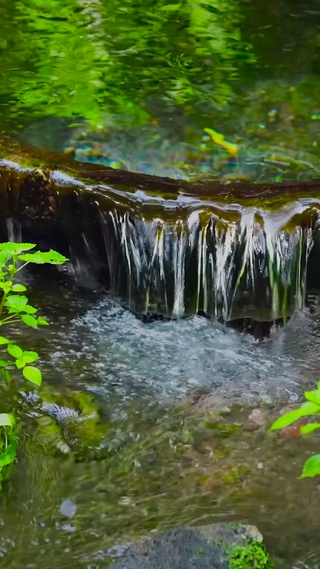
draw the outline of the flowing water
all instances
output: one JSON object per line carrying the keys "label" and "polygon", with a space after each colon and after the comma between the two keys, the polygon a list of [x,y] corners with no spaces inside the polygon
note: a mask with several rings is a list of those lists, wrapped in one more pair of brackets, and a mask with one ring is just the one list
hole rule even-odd
{"label": "flowing water", "polygon": [[[178,318],[186,315],[202,313],[227,322],[232,319],[251,316],[261,320],[287,319],[288,315],[303,308],[305,298],[308,261],[318,230],[318,200],[300,200],[289,206],[269,212],[259,208],[242,208],[233,204],[227,207],[207,201],[203,201],[185,197],[177,200],[158,200],[156,213],[150,221],[151,214],[147,209],[152,203],[152,198],[137,191],[136,201],[140,210],[136,219],[128,212],[120,212],[116,209],[103,213],[104,202],[101,198],[98,204],[106,256],[111,277],[110,290],[114,293],[128,297],[128,307],[136,313],[149,314],[160,314],[165,317]],[[168,222],[165,217],[169,209],[172,219]],[[289,229],[290,222],[294,218],[295,227]],[[303,221],[304,215],[308,219],[306,227]],[[117,195],[116,208],[121,203]],[[124,294],[123,283],[128,284]]]}
{"label": "flowing water", "polygon": [[[320,448],[318,434],[300,438],[294,430],[278,436],[268,429],[281,410],[294,407],[320,378],[319,200],[306,194],[293,200],[246,204],[220,199],[145,195],[139,191],[111,190],[107,196],[97,187],[90,192],[96,223],[88,225],[87,204],[79,198],[65,215],[69,226],[71,264],[59,271],[47,268],[22,274],[33,302],[51,324],[40,332],[17,326],[10,332],[22,346],[39,351],[44,382],[37,391],[16,376],[14,385],[1,388],[2,411],[13,409],[18,419],[19,447],[17,462],[0,495],[0,567],[11,569],[103,569],[109,567],[130,541],[176,526],[234,520],[257,525],[278,567],[318,569],[320,562],[319,529],[319,480],[298,480],[305,459]],[[130,170],[189,179],[201,176],[226,181],[276,182],[320,178],[319,82],[320,16],[318,0],[215,0],[211,2],[104,0],[13,0],[0,3],[0,126],[7,134],[41,148],[70,152],[75,158]],[[280,321],[286,326],[272,328],[270,336],[261,342],[220,322],[253,317],[257,320]],[[96,285],[94,240],[99,238],[108,276],[104,289]],[[21,225],[11,217],[6,226],[10,242],[22,240]],[[213,140],[204,130],[217,129]],[[83,226],[73,207],[84,214]]]}
{"label": "flowing water", "polygon": [[317,439],[281,438],[268,432],[268,426],[281,408],[299,400],[305,387],[313,386],[319,375],[320,325],[320,306],[311,298],[311,307],[297,314],[283,330],[274,330],[269,340],[261,344],[252,338],[200,317],[176,321],[144,323],[109,298],[99,298],[73,289],[62,279],[59,287],[44,275],[38,278],[24,275],[31,288],[31,299],[41,305],[52,323],[46,334],[16,330],[20,341],[37,348],[42,356],[42,367],[45,380],[43,388],[36,394],[21,384],[19,399],[6,396],[15,406],[20,420],[21,440],[18,462],[1,498],[1,566],[17,569],[65,567],[104,568],[135,536],[181,524],[210,523],[219,520],[241,520],[256,524],[263,533],[268,547],[281,567],[304,564],[316,567],[320,552],[316,536],[318,530],[317,481],[298,481],[297,476],[306,457],[317,448]]}

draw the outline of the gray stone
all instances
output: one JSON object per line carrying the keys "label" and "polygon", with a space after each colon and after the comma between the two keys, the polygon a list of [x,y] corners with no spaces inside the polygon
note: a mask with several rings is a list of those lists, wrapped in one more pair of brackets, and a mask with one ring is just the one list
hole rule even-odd
{"label": "gray stone", "polygon": [[128,548],[121,560],[112,565],[109,569],[228,569],[229,565],[228,551],[232,545],[243,545],[246,539],[250,538],[255,541],[262,542],[262,536],[255,527],[236,524],[215,524],[217,525],[204,526],[195,528],[183,527],[170,530],[165,533],[150,539],[143,539]]}
{"label": "gray stone", "polygon": [[77,509],[77,507],[74,501],[70,499],[64,499],[60,506],[60,514],[65,517],[67,518],[71,518],[75,516]]}

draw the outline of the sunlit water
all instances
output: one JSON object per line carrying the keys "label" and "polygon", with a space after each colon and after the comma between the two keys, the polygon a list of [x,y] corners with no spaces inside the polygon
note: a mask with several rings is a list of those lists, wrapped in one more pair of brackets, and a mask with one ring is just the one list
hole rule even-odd
{"label": "sunlit water", "polygon": [[[31,294],[51,320],[51,326],[43,332],[20,333],[20,342],[31,343],[41,352],[44,385],[38,396],[72,410],[79,392],[92,396],[100,413],[101,436],[87,446],[70,442],[72,436],[58,414],[50,421],[58,428],[45,429],[48,413],[41,409],[35,395],[21,381],[21,396],[15,405],[23,427],[18,464],[0,500],[0,566],[12,569],[105,568],[117,549],[110,549],[130,541],[135,536],[181,524],[198,523],[204,524],[224,520],[248,521],[257,525],[264,535],[267,544],[281,566],[291,567],[304,563],[316,568],[320,557],[317,538],[318,524],[318,481],[298,481],[297,477],[307,456],[317,448],[317,435],[304,439],[282,439],[268,432],[268,426],[283,406],[301,399],[304,388],[314,385],[320,373],[320,312],[316,305],[295,316],[284,329],[273,331],[270,339],[262,343],[204,318],[145,324],[108,298],[96,298],[61,287],[56,291],[42,283],[41,298],[35,288]],[[233,431],[215,426],[214,409],[223,411],[222,422],[239,426]],[[250,420],[250,413],[257,408],[266,414],[259,426]],[[200,390],[209,394],[198,408],[192,397]]]}

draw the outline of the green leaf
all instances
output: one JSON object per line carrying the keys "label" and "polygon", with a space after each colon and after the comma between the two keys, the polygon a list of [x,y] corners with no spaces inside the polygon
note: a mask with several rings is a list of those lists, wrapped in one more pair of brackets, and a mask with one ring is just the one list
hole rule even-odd
{"label": "green leaf", "polygon": [[15,363],[17,368],[20,369],[24,367],[28,364],[35,362],[38,358],[38,354],[37,352],[29,351],[24,351],[22,355],[19,359],[17,359]]}
{"label": "green leaf", "polygon": [[307,402],[302,404],[300,408],[289,412],[285,414],[274,422],[271,427],[271,430],[276,430],[284,428],[292,424],[292,423],[305,416],[315,414],[320,411],[320,407],[315,403],[311,402]]}
{"label": "green leaf", "polygon": [[[9,315],[10,314],[18,314],[20,315],[21,313],[34,314],[37,312],[37,309],[32,306],[28,304],[25,304],[24,301],[20,303],[18,303],[20,302],[15,300],[12,304],[14,306],[10,307],[6,305],[10,303],[5,302],[5,306],[7,307]],[[8,296],[8,300],[9,302],[12,297],[13,296]]]}
{"label": "green leaf", "polygon": [[23,351],[20,347],[14,344],[9,344],[7,347],[8,354],[17,359],[21,358]]}
{"label": "green leaf", "polygon": [[177,11],[181,9],[181,5],[179,4],[166,4],[166,5],[159,7],[159,11],[164,11],[168,12]]}
{"label": "green leaf", "polygon": [[9,340],[6,338],[2,336],[0,336],[0,345],[5,345],[9,343]]}
{"label": "green leaf", "polygon": [[8,426],[9,427],[14,427],[15,425],[15,420],[13,415],[12,414],[0,413],[0,426],[4,427]]}
{"label": "green leaf", "polygon": [[[37,309],[32,306],[28,304],[28,305],[25,306],[22,312],[24,312],[28,314],[35,314],[37,311]],[[10,310],[9,312],[11,312]]]}
{"label": "green leaf", "polygon": [[305,392],[305,398],[310,401],[319,405],[320,408],[320,391],[316,390],[314,391],[309,391]]}
{"label": "green leaf", "polygon": [[21,320],[28,326],[33,328],[37,328],[38,326],[38,319],[37,319],[33,316],[29,314],[24,314],[22,315],[21,316]]}
{"label": "green leaf", "polygon": [[64,263],[69,260],[62,255],[55,251],[51,250],[47,252],[37,252],[29,254],[29,253],[19,256],[18,259],[27,262],[39,264],[43,264],[47,263],[50,264],[59,265]]}
{"label": "green leaf", "polygon": [[10,313],[15,312],[13,313],[18,313],[25,310],[25,308],[28,304],[28,299],[26,296],[22,295],[10,295],[5,301],[4,305],[10,309]]}
{"label": "green leaf", "polygon": [[0,367],[6,367],[12,363],[12,362],[1,360],[0,361]]}
{"label": "green leaf", "polygon": [[312,424],[305,425],[300,428],[300,432],[303,434],[307,434],[311,433],[316,430],[320,428],[320,423],[310,423]]}
{"label": "green leaf", "polygon": [[4,291],[7,294],[11,289],[12,291],[12,281],[7,280],[9,281],[0,282],[0,289]]}
{"label": "green leaf", "polygon": [[300,477],[301,479],[306,478],[314,477],[320,474],[320,454],[319,454],[311,456],[306,462],[305,462],[302,474]]}
{"label": "green leaf", "polygon": [[49,324],[49,322],[44,318],[40,316],[39,316],[37,320],[38,324],[39,325],[48,326]]}
{"label": "green leaf", "polygon": [[26,379],[31,382],[39,386],[41,385],[42,381],[42,376],[41,371],[37,368],[33,366],[26,366],[23,370],[23,374]]}
{"label": "green leaf", "polygon": [[6,242],[4,243],[0,243],[0,251],[7,252],[13,254],[20,254],[24,252],[32,249],[36,247],[36,245],[35,244],[27,243],[20,243]]}
{"label": "green leaf", "polygon": [[25,292],[27,290],[25,286],[20,284],[13,284],[11,290],[14,292]]}
{"label": "green leaf", "polygon": [[[6,263],[12,258],[12,255],[10,253],[2,251],[0,251],[0,265],[1,267],[5,267]],[[3,272],[5,271],[2,268]]]}
{"label": "green leaf", "polygon": [[0,368],[0,373],[8,384],[9,383],[12,381],[12,377],[8,370],[4,368]]}
{"label": "green leaf", "polygon": [[13,463],[15,459],[16,455],[16,451],[17,445],[15,441],[8,445],[7,446],[4,452],[0,454],[0,467],[3,467]]}
{"label": "green leaf", "polygon": [[31,363],[37,360],[38,356],[38,353],[34,351],[23,351],[22,359],[28,360],[28,363]]}

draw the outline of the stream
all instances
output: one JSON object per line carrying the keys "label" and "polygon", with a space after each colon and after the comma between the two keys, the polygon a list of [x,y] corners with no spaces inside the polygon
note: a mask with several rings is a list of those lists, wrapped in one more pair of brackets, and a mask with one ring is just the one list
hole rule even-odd
{"label": "stream", "polygon": [[[280,567],[318,566],[320,555],[318,536],[317,480],[297,480],[305,458],[317,448],[317,436],[305,438],[281,437],[267,430],[281,409],[300,400],[304,389],[314,386],[319,376],[320,330],[320,306],[315,298],[310,299],[310,306],[292,318],[285,328],[273,331],[270,338],[262,343],[202,317],[177,321],[144,323],[113,300],[79,290],[67,279],[56,278],[55,283],[43,273],[37,275],[24,274],[24,280],[29,283],[31,300],[39,305],[51,324],[45,332],[16,330],[20,342],[34,347],[40,352],[44,383],[38,394],[21,382],[19,397],[7,395],[20,420],[20,442],[18,462],[0,500],[1,515],[0,566],[18,569],[71,567],[104,568],[137,536],[179,525],[208,524],[218,521],[242,521],[256,525],[263,534],[269,551]],[[72,420],[77,412],[87,416],[87,421]]]}
{"label": "stream", "polygon": [[[299,479],[305,459],[319,451],[319,431],[303,438],[293,429],[280,433],[270,432],[270,425],[282,412],[295,408],[320,378],[319,200],[315,194],[290,197],[255,203],[253,208],[222,198],[218,205],[211,198],[147,195],[136,188],[105,189],[106,199],[97,187],[84,189],[84,198],[101,195],[98,222],[77,233],[79,222],[72,204],[66,214],[71,262],[59,269],[46,267],[21,271],[31,301],[51,325],[38,331],[18,325],[7,332],[23,349],[39,351],[43,382],[39,390],[16,375],[8,387],[0,382],[1,410],[15,412],[19,439],[17,460],[0,493],[0,569],[105,569],[114,565],[130,544],[172,528],[230,522],[250,524],[258,528],[277,569],[318,569],[320,565],[319,518],[320,479]],[[318,0],[171,0],[0,0],[0,132],[40,150],[66,152],[71,158],[121,169],[194,181],[200,178],[235,185],[239,182],[263,184],[320,179],[320,13]],[[237,287],[243,296],[235,319],[256,318],[258,322],[283,319],[285,326],[273,326],[268,337],[257,340],[229,322]],[[110,283],[97,283],[91,244],[98,233],[108,262]],[[21,240],[21,226],[10,218],[5,221],[9,241]],[[148,206],[164,201],[158,217]],[[221,231],[223,216],[233,222]],[[75,195],[81,197],[81,181],[75,186]],[[81,212],[91,212],[84,199]]]}

